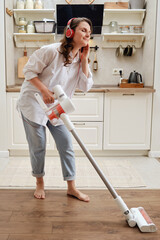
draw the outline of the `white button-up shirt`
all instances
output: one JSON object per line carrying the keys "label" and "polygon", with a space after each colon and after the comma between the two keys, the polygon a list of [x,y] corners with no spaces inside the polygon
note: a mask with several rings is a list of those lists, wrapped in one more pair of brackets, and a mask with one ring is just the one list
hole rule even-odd
{"label": "white button-up shirt", "polygon": [[[60,85],[68,97],[71,98],[74,94],[76,87],[84,92],[86,92],[92,87],[93,83],[91,71],[89,69],[89,74],[88,79],[82,71],[81,65],[79,59],[79,52],[70,65],[64,66],[64,56],[59,52],[61,43],[55,43],[50,45],[45,46],[35,51],[30,57],[27,63],[24,68],[24,73],[25,79],[22,85],[21,89],[20,96],[17,102],[17,107],[27,119],[41,125],[46,126],[48,119],[39,104],[35,98],[34,93],[38,92],[41,95],[39,90],[29,81],[35,77],[38,77],[49,90],[53,92],[53,87],[58,84]],[[56,125],[63,124],[61,120],[59,119]]]}

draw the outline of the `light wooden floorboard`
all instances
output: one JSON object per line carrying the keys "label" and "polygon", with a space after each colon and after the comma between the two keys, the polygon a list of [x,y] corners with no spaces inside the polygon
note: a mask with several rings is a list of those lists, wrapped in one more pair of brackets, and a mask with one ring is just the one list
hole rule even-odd
{"label": "light wooden floorboard", "polygon": [[[0,189],[0,240],[80,240],[129,240],[160,240],[160,234],[158,230],[156,233],[141,233],[138,228],[130,228],[124,219],[120,211],[115,204],[113,199],[108,190],[86,190],[82,191],[90,196],[90,203],[84,203],[72,197],[67,196],[65,190],[50,190],[46,191],[46,200],[40,200],[33,198],[33,190],[12,190]],[[160,194],[159,190],[134,190],[118,190],[118,192],[126,203],[129,208],[134,207],[143,206],[148,214],[159,228],[160,223],[160,203],[159,205]]]}

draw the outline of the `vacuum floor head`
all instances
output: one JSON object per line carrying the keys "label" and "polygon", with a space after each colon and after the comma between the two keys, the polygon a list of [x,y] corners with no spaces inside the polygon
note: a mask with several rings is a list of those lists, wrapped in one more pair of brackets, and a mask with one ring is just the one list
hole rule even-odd
{"label": "vacuum floor head", "polygon": [[137,208],[131,208],[130,210],[132,213],[137,224],[137,225],[139,228],[141,232],[155,232],[157,230],[156,226],[152,221],[151,219],[146,212],[143,207],[139,207]]}

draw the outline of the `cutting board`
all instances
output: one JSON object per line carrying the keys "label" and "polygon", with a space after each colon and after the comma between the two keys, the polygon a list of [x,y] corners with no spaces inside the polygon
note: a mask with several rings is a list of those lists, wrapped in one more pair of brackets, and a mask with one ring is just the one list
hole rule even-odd
{"label": "cutting board", "polygon": [[23,69],[25,65],[28,61],[27,52],[26,48],[24,51],[24,56],[19,58],[18,61],[18,78],[24,79],[25,78],[23,73]]}
{"label": "cutting board", "polygon": [[128,2],[105,2],[104,5],[104,9],[128,9]]}

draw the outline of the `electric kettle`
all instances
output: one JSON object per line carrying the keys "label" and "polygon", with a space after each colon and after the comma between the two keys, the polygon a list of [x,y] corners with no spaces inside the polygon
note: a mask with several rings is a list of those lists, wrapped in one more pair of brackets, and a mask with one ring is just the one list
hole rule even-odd
{"label": "electric kettle", "polygon": [[135,71],[133,71],[132,73],[131,71],[128,81],[128,83],[142,83],[142,75],[139,73]]}

